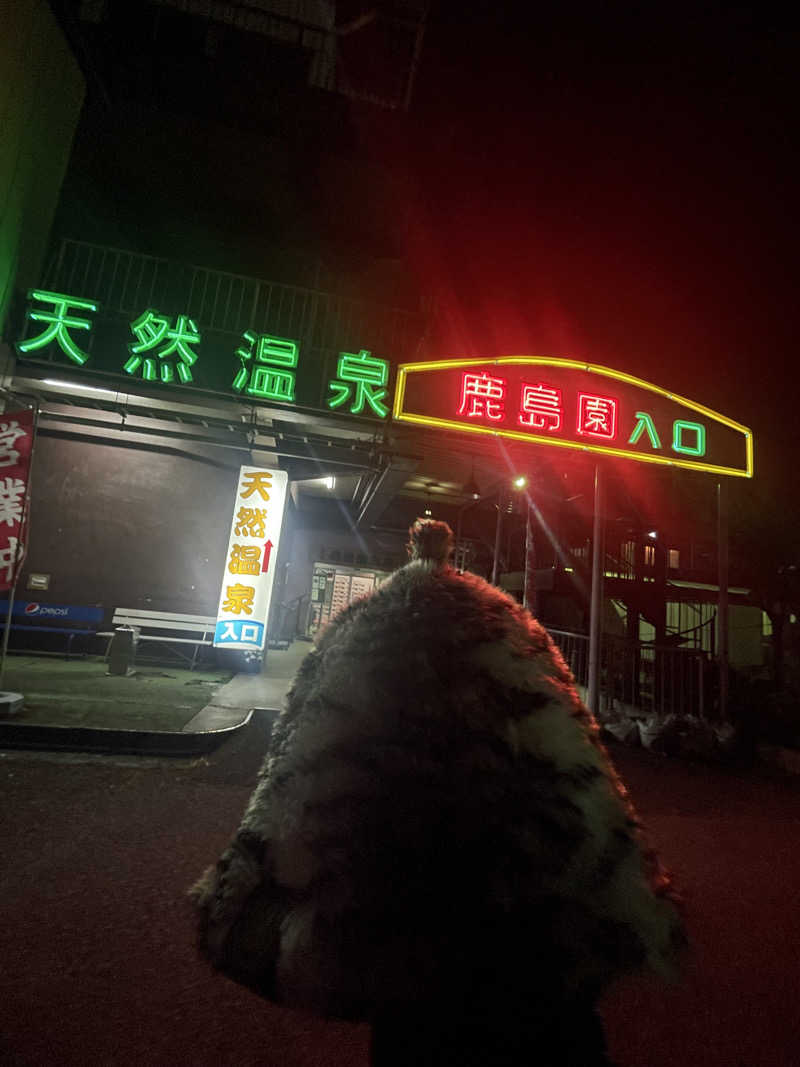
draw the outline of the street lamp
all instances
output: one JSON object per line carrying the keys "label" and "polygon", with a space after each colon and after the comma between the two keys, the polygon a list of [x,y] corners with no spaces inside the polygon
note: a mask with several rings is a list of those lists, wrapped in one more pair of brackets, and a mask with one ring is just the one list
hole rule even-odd
{"label": "street lamp", "polygon": [[480,501],[482,494],[474,476],[474,459],[473,457],[471,472],[469,480],[463,486],[463,492],[468,498],[459,508],[457,515],[456,535],[455,539],[456,565],[458,562],[458,555],[461,539],[461,531],[462,519],[464,511],[475,505]]}
{"label": "street lamp", "polygon": [[[492,584],[496,584],[499,560],[501,533],[502,531],[502,501],[503,491],[507,483],[502,479],[498,484],[498,495],[496,532],[492,573]],[[511,484],[514,489],[521,491],[527,484],[527,478],[523,475],[517,475],[512,479]]]}
{"label": "street lamp", "polygon": [[474,471],[474,456],[472,462],[470,478],[467,483],[463,486],[463,492],[467,495],[474,501],[480,500],[481,492],[475,480]]}
{"label": "street lamp", "polygon": [[[496,584],[502,526],[502,515],[503,491],[508,488],[509,482],[504,478],[492,484],[485,493],[481,492],[474,480],[474,475],[471,475],[470,481],[464,485],[464,493],[471,495],[469,499],[462,504],[458,511],[455,543],[457,552],[461,541],[461,530],[463,513],[482,499],[488,497],[497,490],[497,519],[494,554],[491,583]],[[511,487],[518,491],[524,490],[528,483],[528,478],[523,475],[517,475],[511,481]]]}
{"label": "street lamp", "polygon": [[471,500],[476,501],[481,498],[481,492],[473,477],[471,477],[469,481],[463,486],[463,493],[471,498]]}
{"label": "street lamp", "polygon": [[[464,512],[478,504],[479,500],[492,495],[497,489],[497,528],[495,532],[495,554],[492,569],[492,583],[497,579],[497,561],[500,549],[500,534],[502,522],[502,493],[503,487],[508,487],[508,482],[505,477],[492,483],[489,489],[482,493],[475,479],[475,468],[464,485],[464,494],[470,497],[460,506],[457,523],[455,527],[455,550],[458,556],[459,546],[461,542],[461,522]],[[529,480],[523,475],[516,475],[511,481],[512,487],[517,490],[524,490]]]}

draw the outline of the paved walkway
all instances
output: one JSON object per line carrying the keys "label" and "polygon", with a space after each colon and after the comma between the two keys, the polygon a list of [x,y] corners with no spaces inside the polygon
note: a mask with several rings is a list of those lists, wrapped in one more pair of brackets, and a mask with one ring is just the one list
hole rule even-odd
{"label": "paved walkway", "polygon": [[238,674],[215,692],[211,702],[183,726],[183,732],[197,732],[222,729],[235,725],[242,720],[250,709],[278,711],[282,708],[285,696],[301,661],[312,648],[312,643],[303,641],[296,641],[286,650],[269,650],[261,674]]}
{"label": "paved walkway", "polygon": [[281,708],[299,664],[312,648],[310,641],[296,641],[286,650],[269,650],[261,674],[239,674],[231,678],[229,673],[139,668],[130,676],[109,676],[103,661],[62,662],[26,657],[30,662],[19,660],[6,672],[17,684],[26,701],[18,712],[0,718],[0,749],[23,748],[193,757],[207,753],[236,737],[239,745],[252,734],[267,736],[273,720]]}

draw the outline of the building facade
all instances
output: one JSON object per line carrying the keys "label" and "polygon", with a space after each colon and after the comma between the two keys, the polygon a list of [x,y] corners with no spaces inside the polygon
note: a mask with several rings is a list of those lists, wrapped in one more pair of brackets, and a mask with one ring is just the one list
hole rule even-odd
{"label": "building facade", "polygon": [[[525,473],[536,512],[528,545],[535,557],[536,611],[551,628],[585,633],[588,621],[592,465],[584,456],[404,425],[391,417],[398,366],[459,353],[436,306],[437,283],[411,254],[414,178],[403,148],[420,134],[412,106],[416,71],[424,57],[425,4],[406,0],[358,13],[327,2],[195,4],[188,0],[128,6],[88,0],[55,5],[61,29],[79,58],[88,89],[45,258],[7,283],[4,388],[37,399],[39,410],[28,552],[20,584],[49,602],[100,607],[107,625],[118,608],[213,615],[225,569],[230,520],[240,466],[287,470],[290,487],[275,581],[271,634],[312,634],[342,599],[360,594],[403,561],[407,526],[420,514],[445,519],[459,532],[458,561],[522,595],[528,498],[509,489],[513,474]],[[611,636],[715,656],[716,552],[713,529],[688,515],[680,473],[668,477],[615,482],[606,517],[606,631]],[[756,666],[762,653],[761,613],[745,586],[731,585],[731,645],[742,665]],[[38,232],[25,226],[25,248],[37,248]]]}

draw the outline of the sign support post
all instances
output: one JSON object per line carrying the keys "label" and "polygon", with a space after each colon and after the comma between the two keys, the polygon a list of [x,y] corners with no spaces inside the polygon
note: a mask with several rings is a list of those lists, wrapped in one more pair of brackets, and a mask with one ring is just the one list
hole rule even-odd
{"label": "sign support post", "polygon": [[587,704],[591,713],[597,716],[599,700],[599,679],[601,626],[603,602],[604,550],[604,489],[601,465],[597,463],[595,467],[591,595],[588,664],[588,681]]}
{"label": "sign support post", "polygon": [[717,645],[719,676],[719,710],[721,719],[726,722],[728,713],[729,679],[729,592],[728,495],[727,483],[721,480],[717,486],[718,520],[718,580]]}
{"label": "sign support post", "polygon": [[0,691],[2,691],[5,677],[6,662],[10,633],[10,629],[14,603],[16,588],[16,579],[14,583],[10,588],[8,595],[8,608],[3,630],[2,647],[0,651]]}
{"label": "sign support post", "polygon": [[536,563],[535,544],[533,536],[532,509],[531,502],[526,497],[526,529],[523,604],[532,614],[536,615]]}
{"label": "sign support post", "polygon": [[492,574],[492,584],[496,586],[498,574],[500,547],[502,528],[502,512],[504,501],[503,485],[498,488],[497,505],[497,515],[495,539]]}

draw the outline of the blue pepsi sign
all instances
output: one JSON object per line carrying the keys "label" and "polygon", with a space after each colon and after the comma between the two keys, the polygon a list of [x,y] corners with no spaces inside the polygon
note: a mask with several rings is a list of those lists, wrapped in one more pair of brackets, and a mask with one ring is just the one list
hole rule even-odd
{"label": "blue pepsi sign", "polygon": [[[96,623],[102,622],[104,614],[103,606],[69,605],[20,601],[15,600],[12,613],[14,617],[25,616],[33,621],[46,620],[50,622],[54,621]],[[0,614],[6,614],[8,610],[8,600],[0,601]]]}

